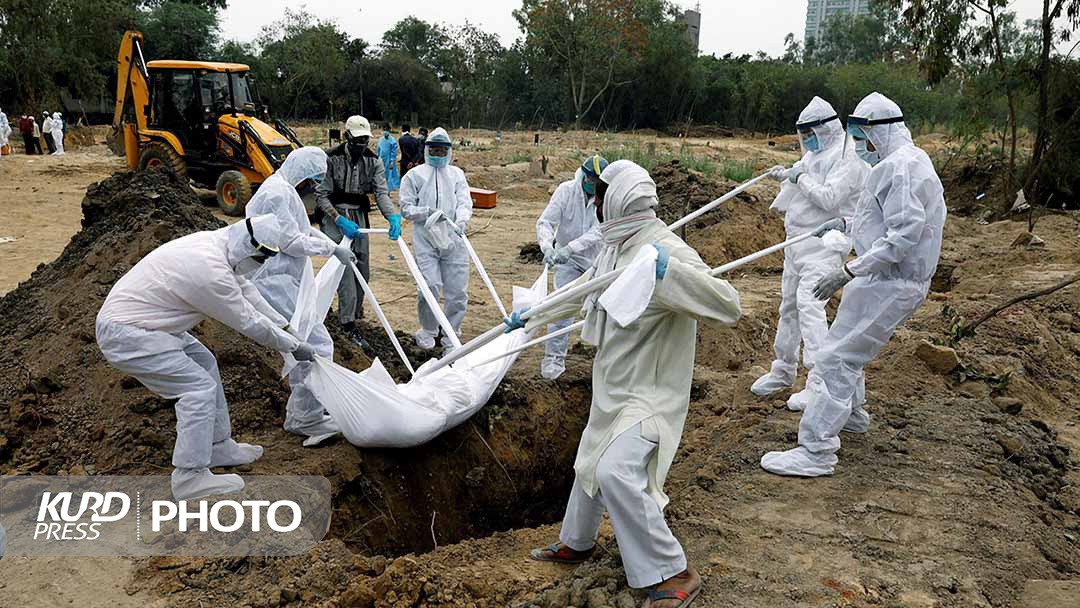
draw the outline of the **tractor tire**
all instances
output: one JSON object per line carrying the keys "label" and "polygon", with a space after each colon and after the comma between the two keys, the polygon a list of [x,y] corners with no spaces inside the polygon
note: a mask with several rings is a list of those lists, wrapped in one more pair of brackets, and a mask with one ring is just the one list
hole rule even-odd
{"label": "tractor tire", "polygon": [[144,171],[159,168],[165,168],[169,170],[186,183],[187,177],[187,169],[185,160],[170,146],[162,142],[154,141],[145,146],[139,156],[138,169]]}
{"label": "tractor tire", "polygon": [[252,186],[250,182],[240,171],[229,170],[222,173],[217,181],[216,188],[218,205],[226,215],[240,217],[244,215],[246,205],[252,196]]}

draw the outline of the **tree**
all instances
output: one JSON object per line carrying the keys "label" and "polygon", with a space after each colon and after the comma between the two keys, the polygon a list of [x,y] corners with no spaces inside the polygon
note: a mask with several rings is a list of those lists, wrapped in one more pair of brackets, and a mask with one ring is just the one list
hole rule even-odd
{"label": "tree", "polygon": [[382,39],[382,46],[385,50],[403,52],[431,70],[438,72],[439,64],[438,54],[449,44],[449,39],[446,33],[438,26],[428,23],[413,16],[409,16],[399,21],[389,30],[384,33]]}
{"label": "tree", "polygon": [[815,42],[813,52],[806,56],[814,62],[820,64],[872,63],[877,61],[892,62],[899,58],[905,47],[904,36],[899,27],[899,16],[896,7],[883,3],[873,3],[871,14],[865,15],[840,14],[830,17],[823,23],[822,34]]}
{"label": "tree", "polygon": [[637,3],[633,0],[523,0],[522,8],[513,13],[526,37],[526,43],[545,52],[564,80],[563,84],[569,90],[575,125],[579,124],[609,88],[616,88],[629,83],[632,79],[623,77],[618,70],[620,66],[638,57],[645,42],[646,28],[636,14]]}
{"label": "tree", "polygon": [[[329,116],[331,96],[337,88],[338,80],[348,65],[346,50],[348,39],[333,22],[319,20],[306,11],[286,9],[283,19],[264,28],[258,40],[261,50],[260,69],[264,71],[259,80],[266,83],[277,108],[288,108],[288,115],[295,117]],[[323,108],[326,113],[320,114],[316,108]]]}
{"label": "tree", "polygon": [[145,36],[147,53],[153,57],[190,60],[208,60],[216,54],[218,41],[219,24],[216,9],[203,7],[196,3],[173,1],[171,2],[157,2],[155,6],[138,14],[138,26]]}

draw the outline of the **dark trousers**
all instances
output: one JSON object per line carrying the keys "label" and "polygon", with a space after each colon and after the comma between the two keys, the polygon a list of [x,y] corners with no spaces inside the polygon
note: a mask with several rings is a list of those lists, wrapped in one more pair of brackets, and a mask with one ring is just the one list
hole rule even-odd
{"label": "dark trousers", "polygon": [[[364,294],[359,282],[351,269],[347,269],[338,287],[338,300],[339,322],[343,325],[354,322],[363,317],[363,308]],[[364,234],[351,243],[351,249],[357,258],[357,267],[366,282],[370,280],[368,235]],[[370,227],[367,212],[360,209],[346,209],[338,208],[338,213],[357,224],[362,230]],[[323,215],[320,222],[321,230],[335,242],[340,242],[344,236],[339,228],[329,216]]]}
{"label": "dark trousers", "polygon": [[56,152],[56,146],[53,137],[51,133],[45,133],[44,136],[49,152],[49,154]]}
{"label": "dark trousers", "polygon": [[36,146],[37,143],[35,139],[32,134],[23,134],[23,137],[25,152],[28,156],[29,155],[35,154]]}

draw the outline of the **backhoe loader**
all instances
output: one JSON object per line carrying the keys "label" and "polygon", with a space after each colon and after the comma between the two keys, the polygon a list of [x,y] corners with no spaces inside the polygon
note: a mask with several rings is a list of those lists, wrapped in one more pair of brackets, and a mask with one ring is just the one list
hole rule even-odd
{"label": "backhoe loader", "polygon": [[254,190],[277,169],[292,150],[302,145],[295,133],[282,120],[270,120],[268,111],[256,102],[248,66],[243,64],[169,60],[145,61],[141,33],[129,30],[123,37],[118,56],[117,95],[113,122],[115,143],[126,157],[129,168],[140,170],[165,167],[198,187],[216,190],[218,206],[228,215],[241,216]]}

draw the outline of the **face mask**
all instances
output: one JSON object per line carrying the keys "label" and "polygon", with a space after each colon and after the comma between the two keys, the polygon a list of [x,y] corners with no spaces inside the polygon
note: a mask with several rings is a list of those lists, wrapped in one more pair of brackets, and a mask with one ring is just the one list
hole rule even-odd
{"label": "face mask", "polygon": [[429,155],[428,160],[427,159],[428,164],[436,168],[440,168],[448,166],[449,160],[449,156],[445,156],[439,157],[440,156]]}
{"label": "face mask", "polygon": [[390,136],[390,132],[385,130],[383,132],[383,136],[384,138],[388,138]]}
{"label": "face mask", "polygon": [[803,137],[801,141],[804,149],[810,152],[815,152],[820,150],[820,143],[818,139],[817,134],[812,132],[809,136]]}
{"label": "face mask", "polygon": [[857,156],[872,167],[879,163],[881,159],[878,151],[870,151],[868,148],[868,140],[864,139],[855,139],[855,151]]}
{"label": "face mask", "polygon": [[582,185],[583,190],[587,195],[591,196],[595,195],[596,189],[595,184],[587,180],[583,180]]}

